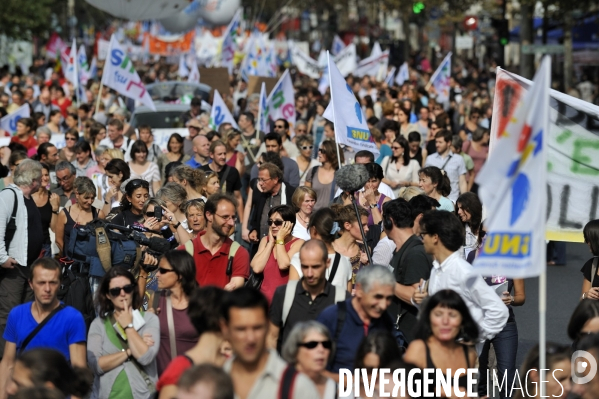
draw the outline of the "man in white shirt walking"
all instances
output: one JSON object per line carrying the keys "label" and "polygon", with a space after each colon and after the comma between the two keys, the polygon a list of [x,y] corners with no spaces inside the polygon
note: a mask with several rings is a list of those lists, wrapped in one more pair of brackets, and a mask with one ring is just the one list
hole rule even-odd
{"label": "man in white shirt walking", "polygon": [[476,345],[477,353],[481,351],[485,340],[491,339],[503,329],[506,324],[509,315],[508,308],[494,290],[486,284],[481,276],[475,274],[471,265],[460,256],[459,251],[464,241],[465,231],[462,223],[453,213],[445,211],[426,211],[420,221],[421,233],[425,251],[435,258],[428,286],[428,293],[416,291],[412,297],[413,303],[420,304],[427,295],[431,296],[442,289],[450,289],[458,293],[466,303],[474,320],[478,324],[480,331],[479,341]]}

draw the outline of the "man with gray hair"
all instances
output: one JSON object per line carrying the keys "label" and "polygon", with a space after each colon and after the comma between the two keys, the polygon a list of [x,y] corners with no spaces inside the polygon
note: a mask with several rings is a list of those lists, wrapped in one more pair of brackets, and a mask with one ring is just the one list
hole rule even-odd
{"label": "man with gray hair", "polygon": [[9,185],[6,190],[0,191],[0,289],[1,294],[0,301],[0,353],[4,352],[5,341],[3,337],[9,312],[16,306],[33,299],[32,291],[28,283],[29,267],[41,254],[43,241],[43,232],[40,213],[31,195],[38,191],[41,185],[42,167],[39,162],[31,160],[24,160],[16,169],[14,175],[14,184]]}
{"label": "man with gray hair", "polygon": [[60,198],[60,207],[65,207],[70,200],[73,205],[76,201],[76,197],[73,184],[76,177],[76,168],[69,161],[62,161],[57,164],[55,169],[56,173],[56,179],[59,187],[53,190],[52,193],[56,193]]}
{"label": "man with gray hair", "polygon": [[395,280],[393,274],[387,267],[379,265],[367,265],[358,272],[355,285],[356,295],[325,309],[316,319],[328,328],[336,344],[336,348],[327,367],[327,376],[334,379],[338,382],[338,373],[340,368],[348,368],[353,369],[357,350],[361,342],[371,331],[384,330],[391,332],[396,339],[398,346],[405,347],[405,340],[403,334],[394,328],[392,319],[387,310],[394,296],[394,290]]}

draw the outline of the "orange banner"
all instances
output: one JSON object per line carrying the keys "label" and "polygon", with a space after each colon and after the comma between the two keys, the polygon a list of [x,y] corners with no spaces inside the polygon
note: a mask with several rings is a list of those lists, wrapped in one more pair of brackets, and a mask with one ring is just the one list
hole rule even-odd
{"label": "orange banner", "polygon": [[195,33],[195,29],[184,35],[178,35],[170,37],[158,36],[153,36],[147,33],[144,40],[147,44],[146,45],[149,50],[150,54],[154,55],[171,56],[189,52],[193,43]]}

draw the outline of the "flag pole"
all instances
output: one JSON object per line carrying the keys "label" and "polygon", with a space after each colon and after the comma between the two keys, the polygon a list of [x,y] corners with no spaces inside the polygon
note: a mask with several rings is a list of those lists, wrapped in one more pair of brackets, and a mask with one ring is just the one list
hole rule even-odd
{"label": "flag pole", "polygon": [[450,51],[444,58],[435,71],[429,80],[429,81],[425,87],[425,91],[427,91],[431,88],[430,87],[440,72],[441,68],[445,62],[448,57],[451,57],[452,53]]}
{"label": "flag pole", "polygon": [[103,71],[97,99],[94,114],[98,114],[101,99],[103,86],[104,75],[104,71],[107,63],[110,57],[111,52],[112,48],[112,36],[110,41],[106,59],[105,60],[102,70]]}
{"label": "flag pole", "polygon": [[[341,168],[342,164],[340,156],[339,145],[337,141],[336,120],[335,114],[334,107],[332,107],[333,113],[334,126],[335,140],[335,146],[338,162],[338,166]],[[333,99],[333,94],[331,74],[329,71],[329,86],[331,88],[330,92],[331,98],[330,105],[334,104]],[[330,72],[330,54],[328,50],[327,51],[327,57],[328,67]]]}
{"label": "flag pole", "polygon": [[[547,274],[546,269],[539,275],[539,363],[541,382],[540,387],[541,397],[545,396],[546,388],[545,380],[546,368],[546,302],[547,280]],[[546,251],[546,244],[543,250]]]}

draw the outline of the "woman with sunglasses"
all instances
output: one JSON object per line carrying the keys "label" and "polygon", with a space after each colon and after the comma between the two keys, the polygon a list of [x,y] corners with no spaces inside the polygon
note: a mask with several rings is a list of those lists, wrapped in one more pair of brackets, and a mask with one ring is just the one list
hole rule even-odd
{"label": "woman with sunglasses", "polygon": [[123,226],[131,226],[135,224],[141,224],[144,219],[143,210],[145,204],[149,197],[149,184],[147,181],[139,179],[133,179],[126,184],[120,207],[120,212],[112,219],[112,223]]}
{"label": "woman with sunglasses", "polygon": [[306,185],[305,184],[307,173],[312,167],[321,165],[318,160],[312,158],[314,144],[314,140],[312,136],[308,135],[296,136],[296,145],[299,151],[299,155],[290,159],[293,159],[298,165],[299,172],[300,176],[300,186]]}
{"label": "woman with sunglasses", "polygon": [[281,351],[281,355],[285,361],[294,366],[299,372],[303,373],[309,377],[315,385],[319,393],[321,399],[333,399],[337,398],[337,385],[333,380],[325,376],[323,372],[325,371],[333,346],[330,334],[327,328],[322,324],[316,321],[306,321],[297,323],[293,328],[283,346]]}
{"label": "woman with sunglasses", "polygon": [[399,197],[402,190],[404,187],[418,186],[418,173],[420,166],[417,161],[410,159],[410,148],[408,142],[403,136],[399,136],[391,145],[392,155],[383,159],[381,166],[384,171],[384,177],[382,181],[391,187],[395,195]]}
{"label": "woman with sunglasses", "polygon": [[75,147],[79,140],[79,132],[75,129],[70,129],[65,132],[65,146],[59,150],[59,160],[64,161],[73,162],[76,158],[76,154]]}
{"label": "woman with sunglasses", "polygon": [[72,231],[77,226],[85,225],[97,218],[104,219],[105,216],[102,210],[98,211],[95,207],[91,206],[96,198],[96,190],[92,180],[87,177],[77,177],[74,182],[73,186],[77,201],[69,208],[63,208],[58,215],[55,226],[56,240],[56,244],[62,254],[66,256],[65,247],[69,244]]}
{"label": "woman with sunglasses", "polygon": [[99,287],[96,298],[100,316],[92,322],[88,336],[87,347],[87,355],[88,365],[94,373],[95,379],[91,399],[116,397],[121,398],[146,399],[154,392],[157,380],[156,357],[159,350],[160,328],[158,316],[150,312],[143,313],[138,310],[141,306],[141,298],[134,276],[124,268],[114,266],[106,273]]}
{"label": "woman with sunglasses", "polygon": [[[165,253],[159,263],[157,272],[158,290],[152,294],[150,299],[151,309],[158,317],[160,326],[160,343],[157,358],[157,365],[158,375],[161,375],[171,361],[181,354],[194,347],[199,337],[187,314],[189,299],[193,291],[197,288],[195,263],[193,257],[185,251],[172,250]],[[172,330],[175,336],[170,335]],[[175,353],[170,352],[174,349]]]}
{"label": "woman with sunglasses", "polygon": [[159,190],[161,183],[160,173],[157,165],[153,162],[147,161],[148,150],[146,144],[140,140],[136,140],[132,145],[130,150],[131,158],[129,164],[131,171],[131,178],[136,179],[142,179],[150,183],[149,188],[149,195],[152,196]]}
{"label": "woman with sunglasses", "polygon": [[292,236],[292,232],[296,221],[296,215],[293,207],[289,205],[281,205],[273,207],[269,210],[267,223],[269,227],[269,234],[261,239],[257,252],[250,264],[254,273],[257,274],[262,273],[264,277],[260,290],[267,298],[271,302],[275,289],[279,286],[287,283],[289,276],[289,269],[291,265],[291,259],[294,254],[298,252],[304,240],[299,239]]}

